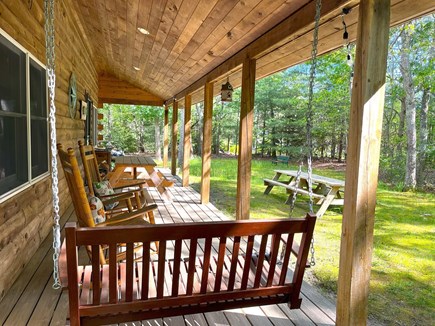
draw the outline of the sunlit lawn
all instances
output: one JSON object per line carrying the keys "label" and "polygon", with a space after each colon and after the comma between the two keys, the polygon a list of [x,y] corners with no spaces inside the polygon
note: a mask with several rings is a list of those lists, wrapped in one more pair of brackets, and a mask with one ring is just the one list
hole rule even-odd
{"label": "sunlit lawn", "polygon": [[[435,298],[434,294],[435,276],[435,253],[434,238],[435,196],[431,194],[397,192],[378,188],[375,227],[374,248],[369,303],[369,315],[380,322],[398,325],[435,325]],[[315,233],[315,248],[316,266],[311,270],[315,277],[312,281],[316,283],[330,294],[336,294],[338,272],[342,211],[341,207],[331,207],[317,223]],[[264,195],[263,178],[272,178],[276,167],[266,160],[254,160],[252,164],[251,215],[252,219],[284,218],[289,216],[289,206],[284,204],[287,197],[283,189],[274,188],[269,195]],[[237,161],[233,159],[213,159],[211,175],[211,201],[229,216],[234,218],[235,212],[237,173]],[[193,187],[199,191],[201,164],[200,159],[193,159],[191,163],[191,182]],[[298,200],[292,216],[303,216],[308,209],[306,200],[302,198]],[[314,169],[315,173],[344,180],[344,172],[326,169],[318,170]]]}

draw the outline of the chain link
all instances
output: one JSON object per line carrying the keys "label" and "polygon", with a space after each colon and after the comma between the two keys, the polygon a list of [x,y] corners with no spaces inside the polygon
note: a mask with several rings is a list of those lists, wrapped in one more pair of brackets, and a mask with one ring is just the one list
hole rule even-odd
{"label": "chain link", "polygon": [[299,184],[301,175],[302,173],[303,159],[302,159],[299,164],[298,170],[296,176],[294,186],[295,190],[293,192],[292,197],[290,203],[290,216],[291,218],[294,211],[295,205],[295,204],[297,197],[297,188]]}
{"label": "chain link", "polygon": [[57,150],[56,145],[57,141],[56,132],[56,124],[55,89],[55,40],[54,17],[54,0],[44,0],[45,25],[46,45],[47,72],[48,80],[48,87],[50,103],[49,121],[50,125],[51,153],[52,157],[51,164],[52,186],[53,208],[53,247],[54,251],[53,256],[53,276],[54,282],[52,287],[55,289],[61,288],[58,265],[61,243],[60,245],[59,200],[57,160]]}
{"label": "chain link", "polygon": [[[310,213],[313,213],[313,200],[312,177],[312,149],[313,147],[311,134],[313,110],[312,111],[313,104],[313,100],[314,86],[317,62],[318,34],[320,20],[321,10],[321,0],[317,0],[316,4],[315,23],[313,37],[313,44],[311,54],[311,62],[309,84],[309,92],[307,114],[307,159],[308,179],[307,177],[309,196],[309,207]],[[315,265],[315,259],[314,238],[312,238],[310,249],[311,252],[310,265],[313,266]]]}
{"label": "chain link", "polygon": [[[307,159],[307,169],[308,175],[307,179],[309,196],[309,212],[314,214],[313,207],[312,171],[312,147],[313,147],[311,134],[313,110],[313,100],[314,86],[317,62],[318,34],[322,4],[321,0],[317,0],[316,2],[315,23],[313,37],[313,42],[311,54],[311,62],[309,80],[309,89],[307,110],[306,119],[306,144],[305,148]],[[292,217],[297,196],[297,189],[301,178],[303,163],[303,156],[302,154],[295,180],[295,187],[290,203],[290,209],[289,216]],[[310,248],[311,257],[310,258],[310,266],[315,266],[315,259],[314,238],[312,238]],[[281,260],[284,255],[285,248],[283,246],[281,253]]]}
{"label": "chain link", "polygon": [[309,81],[309,85],[308,104],[306,120],[307,138],[306,142],[307,152],[308,179],[309,203],[309,207],[310,213],[313,213],[313,202],[312,179],[312,146],[313,148],[311,133],[312,126],[313,108],[313,98],[315,77],[317,62],[318,35],[319,26],[321,10],[321,0],[317,0],[316,5],[315,23],[313,37],[313,44],[311,54],[311,63]]}

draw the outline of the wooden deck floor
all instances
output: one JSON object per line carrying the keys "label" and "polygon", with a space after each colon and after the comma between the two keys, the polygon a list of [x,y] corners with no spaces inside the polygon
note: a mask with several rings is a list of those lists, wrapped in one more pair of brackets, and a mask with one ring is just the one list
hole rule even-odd
{"label": "wooden deck floor", "polygon": [[[24,325],[65,325],[68,307],[67,293],[52,289],[52,240],[50,234],[39,248],[18,279],[0,303],[0,324],[17,326]],[[325,298],[314,288],[305,282],[301,290],[303,299],[301,309],[291,310],[285,305],[273,305],[182,316],[130,323],[121,325],[151,325],[155,326],[170,325],[196,326],[209,325],[235,325],[239,326],[250,325],[266,326],[271,325],[281,326],[288,325],[335,325],[335,305]],[[176,186],[169,189],[173,200],[169,202],[165,202],[154,188],[150,188],[150,192],[158,205],[158,212],[156,212],[156,223],[192,222],[205,221],[217,221],[229,219],[212,204],[200,205],[200,195],[191,188],[182,188],[176,179]],[[71,205],[61,219],[62,228],[67,221],[75,221],[75,216]]]}

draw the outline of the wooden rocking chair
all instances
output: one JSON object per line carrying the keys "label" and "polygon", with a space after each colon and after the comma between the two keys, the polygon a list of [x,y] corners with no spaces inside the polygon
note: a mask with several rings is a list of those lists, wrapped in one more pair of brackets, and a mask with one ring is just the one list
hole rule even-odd
{"label": "wooden rocking chair", "polygon": [[[138,209],[148,205],[156,204],[145,188],[143,187],[147,185],[146,181],[141,181],[130,179],[124,180],[116,185],[111,185],[114,190],[116,191],[120,190],[120,193],[128,193],[128,189],[134,189],[133,191],[135,199],[131,204],[127,201],[119,203],[115,210],[124,210],[132,211],[133,208]],[[100,173],[95,150],[92,144],[88,145],[84,145],[83,141],[79,140],[78,142],[80,154],[82,160],[86,181],[91,195],[99,197],[101,199],[113,197],[111,196],[102,196],[95,193],[93,186],[94,182],[102,182],[103,180]],[[151,224],[155,224],[155,218],[152,210],[147,212],[148,219]],[[108,173],[106,177],[111,176]]]}
{"label": "wooden rocking chair", "polygon": [[[138,209],[133,209],[130,211],[118,211],[111,214],[109,219],[99,224],[95,224],[94,220],[85,190],[77,159],[74,150],[69,148],[67,152],[63,150],[62,145],[57,144],[58,153],[68,186],[74,207],[78,222],[81,227],[94,227],[115,226],[138,225],[150,225],[144,218],[146,214],[157,208],[157,204],[145,205]],[[123,202],[131,202],[135,195],[131,191],[114,196],[105,202],[112,202],[116,201]],[[104,255],[103,251],[100,247],[100,263],[105,264],[107,260]],[[117,260],[121,260],[126,256],[122,252],[117,255]],[[131,207],[131,203],[126,205]]]}

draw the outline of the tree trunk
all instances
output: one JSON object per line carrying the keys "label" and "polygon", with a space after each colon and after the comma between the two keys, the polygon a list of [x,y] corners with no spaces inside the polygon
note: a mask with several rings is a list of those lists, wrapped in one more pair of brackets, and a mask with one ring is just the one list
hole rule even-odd
{"label": "tree trunk", "polygon": [[419,150],[418,159],[417,182],[418,186],[420,187],[424,185],[424,175],[426,164],[426,155],[428,139],[428,117],[430,97],[430,89],[426,87],[423,91],[421,106],[420,121]]}
{"label": "tree trunk", "polygon": [[155,144],[156,152],[155,156],[157,160],[162,160],[162,154],[161,141],[161,137],[160,120],[158,116],[156,116],[154,120],[155,132]]}
{"label": "tree trunk", "polygon": [[220,151],[220,143],[221,127],[220,118],[219,118],[215,120],[217,120],[217,124],[216,128],[217,132],[216,131],[215,146],[215,154],[218,155],[219,155]]}
{"label": "tree trunk", "polygon": [[[238,152],[239,136],[239,126],[236,126],[236,137],[235,148],[234,155],[238,156]],[[240,121],[240,112],[239,110],[238,117],[237,121]]]}
{"label": "tree trunk", "polygon": [[414,190],[416,186],[416,165],[417,161],[416,134],[416,112],[414,96],[414,92],[412,80],[409,54],[410,44],[410,36],[406,24],[402,36],[401,63],[401,71],[403,79],[403,85],[405,93],[406,121],[407,145],[406,168],[404,190]]}
{"label": "tree trunk", "polygon": [[342,157],[344,145],[344,132],[341,130],[340,132],[338,148],[338,162],[341,163],[342,163]]}
{"label": "tree trunk", "polygon": [[334,129],[333,132],[331,136],[331,153],[330,157],[332,161],[333,160],[335,159],[336,152],[336,148],[337,144],[336,133]]}
{"label": "tree trunk", "polygon": [[406,96],[404,96],[404,97],[400,99],[401,103],[401,109],[399,117],[399,121],[398,134],[399,140],[397,148],[397,153],[400,157],[402,149],[402,141],[404,134],[405,127],[406,109]]}
{"label": "tree trunk", "polygon": [[196,125],[197,128],[196,133],[196,154],[199,156],[203,155],[202,154],[201,150],[202,148],[202,126],[203,124],[202,119],[203,105],[201,104],[196,104],[195,106],[196,108],[198,120],[198,122]]}
{"label": "tree trunk", "polygon": [[181,110],[181,114],[179,114],[179,118],[180,120],[178,124],[179,132],[179,138],[177,146],[178,146],[178,166],[182,168],[184,161],[184,126],[185,114],[185,110]]}
{"label": "tree trunk", "polygon": [[[274,125],[272,128],[272,157],[275,159],[277,157],[276,146],[277,142],[278,142],[276,138],[276,129]],[[273,121],[275,114],[273,108],[272,108],[270,112],[270,116]]]}

